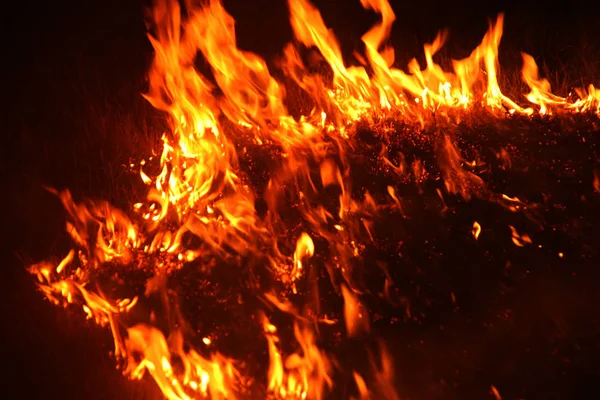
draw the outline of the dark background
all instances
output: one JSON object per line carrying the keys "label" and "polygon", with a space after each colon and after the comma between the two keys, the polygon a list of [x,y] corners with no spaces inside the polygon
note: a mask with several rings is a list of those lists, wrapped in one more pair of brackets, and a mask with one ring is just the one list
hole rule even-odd
{"label": "dark background", "polygon": [[[42,185],[71,189],[77,195],[105,198],[118,205],[128,205],[128,194],[136,190],[135,179],[121,168],[130,158],[149,154],[165,122],[140,96],[153,53],[145,35],[144,4],[139,1],[60,1],[50,2],[20,2],[2,10],[4,87],[2,162],[4,210],[2,238],[8,250],[3,263],[3,351],[5,391],[19,398],[155,398],[157,392],[147,383],[130,384],[121,375],[108,355],[112,343],[105,332],[81,321],[81,316],[60,310],[42,299],[24,268],[25,264],[63,253],[68,243],[63,232],[64,216],[57,200],[43,190]],[[512,329],[488,335],[473,327],[482,323],[463,315],[452,320],[455,327],[446,335],[424,329],[406,333],[408,342],[424,346],[399,363],[398,373],[408,379],[419,369],[416,379],[423,390],[410,392],[411,398],[486,398],[490,384],[496,385],[505,398],[583,398],[597,390],[599,343],[597,284],[591,261],[567,267],[571,276],[583,276],[567,283],[560,274],[539,273],[493,307],[516,310],[521,319],[513,320]],[[560,83],[569,78],[598,83],[600,14],[594,1],[573,1],[554,4],[532,1],[391,1],[397,16],[392,39],[399,65],[420,54],[423,44],[433,39],[439,28],[450,28],[448,52],[456,58],[466,56],[480,41],[487,27],[487,19],[504,10],[506,15],[500,62],[512,63],[520,50],[533,54],[541,65],[556,74],[549,77]],[[225,0],[225,6],[236,20],[240,47],[273,57],[292,36],[284,0]],[[328,25],[334,29],[346,49],[352,49],[375,17],[362,9],[358,0],[315,1]],[[455,364],[447,349],[459,348],[477,355]],[[578,316],[576,325],[565,322],[571,314]],[[452,376],[457,376],[442,385],[440,375]],[[477,277],[465,276],[465,280],[477,285]]]}

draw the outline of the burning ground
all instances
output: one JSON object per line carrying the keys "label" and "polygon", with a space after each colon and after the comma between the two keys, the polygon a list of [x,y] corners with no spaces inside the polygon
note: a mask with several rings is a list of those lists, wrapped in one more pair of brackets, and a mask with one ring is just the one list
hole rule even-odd
{"label": "burning ground", "polygon": [[[110,197],[127,191],[134,200],[74,200],[68,190],[53,191],[67,211],[68,247],[61,257],[33,263],[28,268],[46,298],[112,332],[112,355],[124,376],[145,380],[143,394],[158,389],[168,398],[449,398],[574,396],[586,390],[585,383],[596,373],[593,356],[597,350],[595,271],[600,181],[596,149],[599,95],[591,84],[553,93],[530,55],[523,54],[520,74],[501,79],[498,50],[503,27],[502,14],[492,21],[479,46],[458,61],[436,64],[432,59],[446,41],[443,33],[425,48],[425,62],[410,61],[406,70],[394,68],[394,50],[385,44],[395,14],[384,0],[361,3],[382,17],[362,38],[364,51],[354,56],[359,66],[348,66],[339,45],[314,6],[304,1],[289,1],[290,19],[295,39],[269,67],[261,57],[238,49],[232,19],[217,1],[203,6],[186,4],[183,14],[174,1],[154,4],[147,24],[154,53],[145,98],[163,122],[135,128],[161,134],[149,153],[133,152]],[[553,386],[541,385],[552,376]]]}

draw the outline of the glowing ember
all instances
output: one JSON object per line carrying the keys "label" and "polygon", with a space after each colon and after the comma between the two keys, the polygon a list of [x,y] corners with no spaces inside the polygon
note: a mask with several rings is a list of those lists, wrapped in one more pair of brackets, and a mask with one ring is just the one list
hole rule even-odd
{"label": "glowing ember", "polygon": [[[68,191],[57,193],[68,214],[67,228],[75,247],[59,263],[45,261],[29,267],[47,298],[58,304],[79,306],[90,319],[111,329],[116,355],[126,376],[138,379],[149,373],[168,399],[188,399],[206,396],[216,399],[244,398],[251,392],[275,398],[321,399],[336,386],[335,371],[344,370],[321,337],[330,326],[352,338],[373,335],[363,276],[365,269],[379,269],[382,276],[381,296],[391,302],[393,281],[384,265],[366,265],[363,259],[369,245],[375,241],[377,226],[389,212],[410,219],[397,182],[412,182],[421,190],[429,178],[441,178],[445,187],[436,189],[442,203],[452,195],[491,201],[513,212],[529,212],[527,202],[490,190],[478,174],[484,163],[461,155],[451,128],[466,120],[502,121],[544,115],[600,113],[600,92],[591,85],[568,99],[552,94],[548,81],[540,77],[533,57],[523,53],[522,80],[531,90],[521,99],[510,99],[499,87],[498,49],[504,23],[502,14],[491,24],[480,45],[466,58],[452,61],[452,70],[445,70],[432,59],[446,41],[442,34],[424,47],[425,69],[413,58],[406,71],[394,67],[394,50],[385,44],[396,16],[386,0],[361,0],[363,7],[381,14],[381,21],[361,37],[365,47],[362,66],[347,66],[335,35],[326,26],[317,9],[306,0],[289,0],[290,20],[298,45],[289,44],[278,67],[287,84],[274,78],[262,58],[237,48],[233,20],[217,0],[200,7],[188,3],[184,14],[176,1],[159,0],[154,7],[150,39],[155,51],[146,100],[170,116],[170,130],[165,132],[159,165],[148,159],[139,165],[141,179],[149,187],[146,199],[134,205],[129,215],[104,202],[75,203]],[[245,308],[243,313],[256,337],[245,339],[259,343],[269,365],[261,371],[220,346],[225,336],[192,324],[185,303],[173,285],[192,273],[208,283],[197,290],[227,311],[229,304]],[[407,126],[435,151],[437,167],[398,154],[391,156],[383,140],[378,162],[397,180],[385,185],[385,194],[356,189],[351,159],[361,144],[361,123],[386,138]],[[355,395],[363,399],[376,398],[397,399],[393,363],[385,345],[381,341],[377,352],[371,352],[368,371],[345,371],[353,382]],[[318,49],[332,74],[331,79],[311,71],[303,56],[304,47]],[[286,96],[288,85],[299,89],[311,104],[302,114]],[[515,246],[532,245],[530,235],[508,224]],[[205,77],[193,66],[198,52],[211,64],[213,78]],[[242,165],[248,158],[266,179],[257,184]],[[322,303],[324,287],[338,294],[340,306]],[[511,159],[504,149],[497,158],[510,167]],[[475,221],[470,232],[478,240],[482,227]],[[598,171],[594,171],[593,187],[600,192]],[[194,318],[207,319],[201,305]],[[495,398],[502,398],[494,386],[490,387]],[[267,210],[259,211],[259,199]]]}

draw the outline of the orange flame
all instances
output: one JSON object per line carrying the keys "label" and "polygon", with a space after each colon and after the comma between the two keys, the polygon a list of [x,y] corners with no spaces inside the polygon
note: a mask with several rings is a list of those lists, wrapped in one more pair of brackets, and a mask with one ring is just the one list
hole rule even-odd
{"label": "orange flame", "polygon": [[277,346],[279,339],[276,335],[277,329],[273,326],[264,315],[262,316],[264,331],[268,342],[270,361],[268,391],[280,398],[301,399],[322,399],[324,387],[332,387],[331,372],[331,366],[328,357],[315,345],[313,333],[307,328],[301,328],[298,324],[294,324],[294,334],[302,352],[291,354],[283,363],[281,354]]}
{"label": "orange flame", "polygon": [[344,285],[342,287],[342,292],[344,300],[344,313],[348,336],[352,337],[364,332],[365,333],[370,331],[368,316],[368,312],[351,291]]}
{"label": "orange flame", "polygon": [[[318,254],[336,292],[343,297],[347,336],[370,334],[369,312],[356,295],[360,292],[354,267],[361,264],[365,243],[373,240],[374,220],[382,208],[399,210],[404,216],[401,199],[392,185],[387,187],[388,196],[378,202],[369,192],[354,193],[348,154],[356,144],[355,127],[359,121],[367,121],[387,135],[386,119],[430,128],[457,121],[479,112],[500,119],[510,114],[600,113],[600,93],[593,85],[576,91],[578,97],[564,98],[551,93],[548,81],[540,77],[533,57],[523,54],[522,79],[531,88],[524,101],[509,98],[500,89],[498,51],[504,20],[501,14],[490,26],[481,43],[465,59],[452,61],[452,70],[446,71],[433,60],[447,38],[442,32],[424,48],[425,68],[413,58],[405,71],[394,67],[394,50],[385,44],[396,16],[387,0],[360,0],[364,8],[377,12],[382,19],[361,37],[365,45],[364,66],[346,66],[339,43],[315,7],[306,0],[289,0],[290,22],[298,43],[318,50],[333,75],[332,83],[307,68],[298,46],[288,45],[279,66],[286,78],[310,98],[311,106],[298,116],[286,108],[286,86],[274,78],[262,57],[237,48],[234,21],[218,0],[198,4],[185,1],[186,18],[176,0],[157,0],[149,27],[154,56],[146,99],[156,108],[169,114],[169,131],[164,134],[158,175],[153,176],[140,164],[140,177],[149,188],[146,200],[134,205],[132,218],[105,202],[75,203],[68,191],[57,193],[68,213],[67,229],[76,245],[60,263],[42,262],[30,267],[46,297],[60,305],[76,304],[98,324],[111,327],[117,357],[126,362],[125,375],[138,380],[148,371],[168,399],[188,399],[206,396],[232,399],[240,396],[248,380],[236,361],[214,351],[205,358],[185,328],[185,319],[173,310],[167,333],[157,327],[153,319],[132,325],[127,316],[141,301],[157,292],[168,298],[165,277],[195,261],[210,271],[213,259],[254,260],[267,268],[274,290],[263,293],[273,306],[294,317],[293,331],[298,351],[283,358],[276,328],[261,311],[260,319],[267,342],[270,364],[264,380],[268,394],[280,398],[320,399],[333,385],[333,358],[319,347],[318,323],[335,324],[319,308],[317,275],[306,273],[307,262],[315,253],[315,243],[326,243],[327,254]],[[520,199],[491,194],[474,170],[478,163],[465,160],[449,134],[440,134],[435,149],[447,193],[490,198],[515,212],[523,208]],[[112,298],[104,294],[96,276],[107,264],[147,271],[146,291],[133,297]],[[248,183],[238,158],[247,150],[245,144],[277,148],[278,161],[261,193]],[[360,398],[396,398],[391,357],[382,346],[380,366],[373,363],[374,384],[353,372]],[[316,303],[303,317],[282,299],[291,292],[297,296],[296,283],[307,281]],[[428,172],[418,159],[411,164],[392,162],[384,147],[379,157],[401,178],[411,175],[419,183]],[[289,205],[312,236],[302,232],[294,246],[287,240],[299,225],[291,226],[278,211]],[[200,52],[211,67],[214,83],[195,68],[194,61]],[[261,195],[269,208],[264,218],[258,217],[254,203]],[[520,247],[532,241],[511,227],[513,242]],[[325,205],[321,198],[330,191],[336,194],[332,203]],[[475,221],[472,232],[477,240],[482,227]],[[600,191],[597,172],[592,185]]]}
{"label": "orange flame", "polygon": [[481,232],[481,226],[476,220],[473,224],[472,231],[472,233],[475,239],[478,239]]}

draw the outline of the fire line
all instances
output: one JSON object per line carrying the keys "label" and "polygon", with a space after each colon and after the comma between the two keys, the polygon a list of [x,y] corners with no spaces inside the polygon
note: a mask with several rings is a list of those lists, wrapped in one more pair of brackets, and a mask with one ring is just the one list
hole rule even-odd
{"label": "fire line", "polygon": [[[480,174],[486,164],[463,156],[452,129],[467,120],[498,121],[569,115],[597,115],[600,111],[600,93],[592,84],[565,98],[554,94],[531,56],[523,53],[522,80],[530,90],[517,100],[500,90],[498,52],[503,26],[503,14],[491,23],[481,42],[466,59],[454,60],[447,71],[433,60],[447,38],[441,33],[424,48],[425,68],[413,58],[406,70],[394,67],[394,50],[387,42],[396,15],[386,0],[360,0],[363,7],[379,14],[380,20],[362,36],[364,65],[347,65],[335,34],[329,30],[317,9],[306,0],[287,0],[295,42],[286,46],[277,65],[282,78],[275,79],[262,57],[237,48],[234,21],[218,0],[201,5],[186,0],[184,13],[176,0],[158,0],[154,6],[148,35],[155,52],[145,99],[169,116],[169,130],[164,133],[161,158],[134,165],[148,189],[147,196],[125,212],[103,201],[76,202],[68,191],[55,191],[68,214],[66,228],[73,240],[73,249],[60,261],[43,261],[29,267],[44,295],[58,305],[79,307],[89,319],[110,329],[114,342],[114,353],[126,376],[135,380],[150,375],[167,399],[230,399],[241,398],[322,399],[335,388],[337,371],[343,369],[322,337],[331,329],[352,340],[374,336],[362,271],[373,268],[381,275],[381,297],[391,302],[394,280],[385,265],[366,265],[365,256],[387,214],[411,218],[400,185],[407,181],[422,190],[430,179],[442,182],[437,191],[444,210],[450,196],[482,199],[515,213],[531,213],[529,202],[489,189]],[[254,368],[250,360],[232,357],[220,343],[228,339],[210,330],[212,314],[204,316],[201,303],[199,327],[189,319],[190,302],[175,289],[193,275],[206,284],[197,288],[199,298],[213,302],[219,311],[241,308],[255,336],[246,338],[265,353],[267,368]],[[366,371],[349,370],[355,399],[398,399],[393,361],[384,341],[378,339]],[[377,160],[390,179],[380,192],[364,190],[355,181],[354,156],[366,142],[360,131],[365,125],[378,134]],[[430,147],[438,164],[432,165],[403,154],[392,154],[384,139],[401,127],[416,132],[414,141]],[[524,227],[508,225],[503,239],[521,248],[535,243]],[[305,49],[317,49],[329,74],[317,73],[306,64]],[[488,239],[486,221],[475,221],[464,232],[479,243]],[[211,64],[212,78],[202,75],[193,65],[198,52]],[[339,305],[323,301],[325,289],[335,293]],[[288,95],[290,85],[303,95],[301,105]],[[507,152],[497,154],[503,165],[511,165]],[[500,398],[499,391],[490,383],[493,396]],[[599,191],[597,170],[592,184]],[[259,212],[259,200],[267,211]]]}

